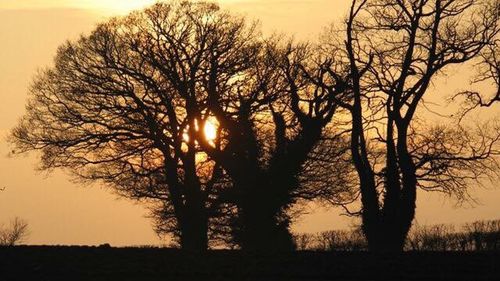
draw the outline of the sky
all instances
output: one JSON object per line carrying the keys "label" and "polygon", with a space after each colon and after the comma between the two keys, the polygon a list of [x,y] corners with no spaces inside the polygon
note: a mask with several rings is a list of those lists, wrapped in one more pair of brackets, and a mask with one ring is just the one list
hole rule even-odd
{"label": "sky", "polygon": [[[49,173],[36,171],[37,153],[14,158],[7,156],[11,148],[5,140],[7,134],[24,112],[29,84],[38,69],[50,66],[58,46],[83,34],[88,34],[98,22],[104,21],[110,16],[123,15],[134,9],[138,9],[154,2],[149,0],[0,0],[0,188],[6,187],[0,194],[0,225],[5,224],[13,217],[21,217],[29,223],[30,233],[27,244],[96,245],[107,243],[115,246],[136,245],[158,245],[166,242],[156,237],[144,206],[116,196],[111,191],[96,184],[87,187],[74,182],[62,170]],[[236,13],[245,15],[250,19],[259,19],[265,33],[284,32],[297,38],[314,40],[327,24],[340,20],[347,12],[349,0],[220,0],[221,6]],[[438,193],[418,193],[416,224],[452,223],[457,224],[482,219],[500,219],[500,189],[495,189],[492,184],[486,184],[486,188],[475,187],[474,195],[477,200],[475,205],[457,206],[453,201]],[[345,229],[357,222],[340,214],[341,210],[312,205],[307,208],[309,214],[299,217],[292,230],[299,232],[314,232],[333,229]],[[468,83],[471,69],[463,68],[450,70],[449,75],[435,81],[432,90],[444,97],[469,87]],[[495,116],[500,114],[497,106],[488,112],[488,116]],[[447,106],[442,102],[439,108]]]}

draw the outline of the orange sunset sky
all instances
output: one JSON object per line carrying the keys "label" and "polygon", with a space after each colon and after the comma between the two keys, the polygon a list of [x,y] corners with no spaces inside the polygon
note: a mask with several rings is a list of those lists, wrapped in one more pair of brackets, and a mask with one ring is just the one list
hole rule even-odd
{"label": "orange sunset sky", "polygon": [[[49,66],[58,46],[68,39],[74,39],[81,34],[90,32],[96,23],[114,15],[122,15],[156,1],[148,0],[0,0],[0,187],[6,187],[0,194],[0,225],[17,216],[28,221],[31,232],[27,244],[67,244],[90,245],[109,243],[114,246],[156,244],[164,243],[154,234],[145,207],[127,200],[118,198],[109,190],[102,188],[97,184],[90,186],[82,186],[73,182],[64,172],[58,171],[48,174],[35,171],[37,154],[14,158],[7,157],[10,148],[4,138],[23,113],[29,84],[37,69]],[[349,9],[349,0],[220,0],[221,7],[260,21],[265,33],[284,32],[302,40],[306,39],[315,40],[324,27],[331,22],[340,22]],[[457,207],[453,201],[440,194],[420,192],[417,204],[417,224],[452,223],[456,224],[482,219],[500,219],[500,189],[497,183],[486,183],[484,188],[477,187],[472,193],[477,200],[477,204]],[[315,232],[325,230],[347,228],[357,221],[339,215],[341,210],[310,206],[308,215],[301,216],[292,229],[301,232]],[[438,95],[432,109],[451,113],[454,109],[441,100],[458,91],[470,88],[469,82],[472,70],[466,67],[447,70],[448,75],[434,81],[431,94]],[[472,118],[491,118],[500,115],[500,106],[484,112],[473,112]],[[491,85],[481,85],[480,89],[486,91],[491,90]],[[427,112],[429,119],[440,119]]]}

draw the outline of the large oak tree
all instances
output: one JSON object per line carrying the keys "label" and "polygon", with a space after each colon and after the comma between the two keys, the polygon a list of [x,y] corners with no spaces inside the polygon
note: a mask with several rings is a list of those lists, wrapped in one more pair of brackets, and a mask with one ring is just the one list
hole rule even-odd
{"label": "large oak tree", "polygon": [[[221,67],[217,77],[233,77],[246,70],[255,60],[260,44],[255,26],[247,26],[243,18],[232,16],[218,8],[216,4],[181,2],[155,4],[149,8],[99,25],[90,35],[81,37],[78,41],[66,43],[59,48],[54,66],[40,72],[32,85],[26,114],[11,134],[17,153],[37,150],[41,152],[41,169],[65,168],[82,180],[104,182],[119,194],[129,198],[151,201],[159,230],[176,234],[183,249],[198,251],[206,249],[209,233],[220,234],[209,230],[223,227],[210,227],[210,223],[222,223],[218,194],[230,184],[220,166],[201,151],[195,139],[195,134],[204,134],[202,129],[199,133],[197,119],[208,101],[205,82],[210,78],[211,59],[215,55],[220,58]],[[213,147],[219,146],[218,138],[211,140]]]}

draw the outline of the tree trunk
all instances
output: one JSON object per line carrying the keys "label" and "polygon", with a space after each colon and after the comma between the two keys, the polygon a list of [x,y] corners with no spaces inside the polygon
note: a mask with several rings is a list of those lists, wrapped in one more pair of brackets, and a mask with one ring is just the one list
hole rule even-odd
{"label": "tree trunk", "polygon": [[[415,167],[407,148],[407,138],[406,131],[408,126],[405,124],[398,126],[398,141],[396,146],[393,137],[393,122],[389,120],[387,131],[388,132],[386,144],[387,149],[384,186],[385,191],[382,206],[379,205],[379,198],[374,179],[374,174],[365,163],[369,163],[367,158],[358,153],[358,157],[354,159],[357,165],[356,168],[360,177],[360,183],[362,206],[363,231],[368,242],[369,251],[380,252],[403,252],[407,236],[414,218],[416,205],[416,191],[417,181],[415,173]],[[364,148],[366,146],[355,141],[351,151],[357,152],[358,147]],[[361,134],[361,129],[357,127],[359,134]],[[371,171],[368,174],[364,171]]]}
{"label": "tree trunk", "polygon": [[249,207],[243,207],[240,213],[241,226],[239,236],[240,244],[243,250],[253,252],[279,252],[290,251],[294,249],[294,245],[291,233],[290,233],[287,222],[280,222],[276,217],[275,213],[261,211],[268,208],[263,206],[262,201],[256,201]]}
{"label": "tree trunk", "polygon": [[[235,238],[243,250],[253,252],[277,252],[290,251],[294,249],[294,245],[292,236],[289,230],[289,221],[286,217],[280,218],[282,206],[281,202],[272,191],[276,189],[276,186],[271,186],[264,184],[265,180],[255,178],[252,182],[248,177],[245,186],[239,185],[238,190],[240,193],[238,205],[239,211],[237,222],[235,229]],[[247,185],[250,181],[254,184],[250,186]]]}
{"label": "tree trunk", "polygon": [[190,252],[205,252],[208,248],[208,223],[207,216],[203,212],[197,211],[189,211],[189,213],[185,215],[180,224],[180,245],[182,250]]}
{"label": "tree trunk", "polygon": [[364,227],[363,229],[368,242],[369,251],[379,253],[399,253],[403,251],[408,231],[404,231],[404,230],[396,225],[381,224],[376,228],[368,228]]}
{"label": "tree trunk", "polygon": [[413,197],[413,201],[408,201],[407,198],[402,198],[386,197],[384,201],[384,205],[393,206],[397,206],[397,212],[393,212],[391,207],[389,212],[380,211],[375,215],[372,214],[375,212],[363,212],[363,231],[368,242],[369,250],[375,252],[386,252],[395,253],[403,251],[408,233],[411,227],[415,212],[415,197]]}

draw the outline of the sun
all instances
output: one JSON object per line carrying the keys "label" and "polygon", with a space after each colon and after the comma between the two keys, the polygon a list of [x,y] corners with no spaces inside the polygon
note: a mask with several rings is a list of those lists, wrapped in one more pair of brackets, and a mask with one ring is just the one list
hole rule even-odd
{"label": "sun", "polygon": [[[219,123],[215,117],[208,117],[206,121],[205,122],[203,129],[203,135],[206,140],[210,143],[213,144],[216,139],[217,139]],[[183,134],[183,139],[185,142],[189,142],[190,138],[189,134],[188,133],[188,128],[186,128]],[[198,125],[199,127],[197,120],[195,120],[195,125],[197,132],[198,130]]]}
{"label": "sun", "polygon": [[204,126],[203,130],[205,139],[208,141],[213,142],[217,137],[217,133],[218,123],[216,119],[212,117],[208,118]]}

